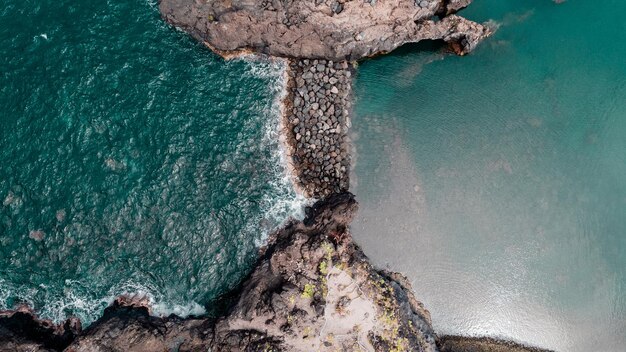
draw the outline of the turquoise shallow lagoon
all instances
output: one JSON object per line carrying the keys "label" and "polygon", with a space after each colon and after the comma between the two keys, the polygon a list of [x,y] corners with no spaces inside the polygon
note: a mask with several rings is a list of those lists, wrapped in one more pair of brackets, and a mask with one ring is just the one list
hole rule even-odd
{"label": "turquoise shallow lagoon", "polygon": [[520,1],[476,0],[462,15],[478,21],[494,20],[501,27],[469,57],[445,56],[436,44],[402,48],[398,53],[361,63],[355,89],[356,101],[353,123],[356,157],[353,186],[362,207],[353,231],[355,237],[377,264],[407,273],[418,296],[430,311],[437,332],[504,337],[562,351],[623,351],[626,344],[626,59],[626,1],[568,1],[560,5],[548,0]]}
{"label": "turquoise shallow lagoon", "polygon": [[203,312],[206,304],[238,283],[256,259],[257,244],[289,215],[298,213],[298,201],[282,167],[277,135],[278,111],[274,102],[280,92],[280,64],[240,61],[225,63],[185,34],[174,30],[161,21],[155,1],[7,1],[0,8],[0,173],[0,310],[29,302],[43,317],[58,320],[76,314],[87,323],[98,317],[115,296],[125,293],[145,294],[154,302],[156,314],[197,314]]}

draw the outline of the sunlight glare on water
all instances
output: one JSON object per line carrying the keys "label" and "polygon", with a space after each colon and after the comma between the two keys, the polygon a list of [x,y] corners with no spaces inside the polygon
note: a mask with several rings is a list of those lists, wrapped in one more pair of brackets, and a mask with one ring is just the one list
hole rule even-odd
{"label": "sunlight glare on water", "polygon": [[476,52],[464,58],[448,56],[432,45],[419,45],[419,51],[403,48],[399,52],[361,64],[357,78],[353,137],[356,145],[356,163],[352,184],[362,207],[352,229],[356,240],[377,264],[407,273],[419,298],[430,311],[437,332],[502,337],[564,352],[622,352],[626,343],[626,105],[626,44],[626,24],[621,15],[626,9],[626,1],[604,1],[600,7],[594,2],[570,1],[558,5],[551,1],[514,1],[476,0],[462,15],[481,21],[494,20],[501,25],[496,34],[480,45]]}

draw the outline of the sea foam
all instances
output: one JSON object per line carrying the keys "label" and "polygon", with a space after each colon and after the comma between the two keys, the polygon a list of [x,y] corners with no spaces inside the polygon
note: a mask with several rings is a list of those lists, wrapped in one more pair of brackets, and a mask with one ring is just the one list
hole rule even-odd
{"label": "sea foam", "polygon": [[[234,61],[244,62],[243,75],[249,78],[259,78],[268,81],[268,87],[273,98],[263,102],[259,111],[261,115],[254,122],[262,124],[261,140],[253,142],[269,153],[270,157],[267,161],[271,175],[269,183],[271,191],[263,196],[260,203],[261,214],[245,224],[241,231],[246,234],[254,234],[251,239],[257,247],[264,245],[270,233],[283,225],[291,218],[302,219],[304,215],[304,206],[313,202],[295,191],[288,165],[289,157],[281,138],[283,110],[281,105],[285,95],[285,76],[286,62],[279,59],[265,59],[248,56]],[[86,327],[99,318],[106,307],[110,305],[117,297],[124,296],[142,297],[150,306],[152,314],[156,316],[168,316],[172,314],[182,317],[204,315],[206,311],[202,303],[182,298],[174,299],[163,292],[163,288],[148,282],[124,281],[107,290],[104,294],[91,283],[74,280],[66,280],[62,288],[43,285],[32,287],[28,285],[16,285],[0,278],[0,309],[14,309],[16,303],[23,303],[32,307],[41,318],[48,319],[58,323],[72,316],[78,316]]]}

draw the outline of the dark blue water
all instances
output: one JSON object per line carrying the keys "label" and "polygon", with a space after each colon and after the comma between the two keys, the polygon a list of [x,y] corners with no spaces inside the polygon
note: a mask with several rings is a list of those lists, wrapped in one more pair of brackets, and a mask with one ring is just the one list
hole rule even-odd
{"label": "dark blue water", "polygon": [[245,275],[256,257],[256,248],[270,230],[298,209],[298,202],[282,167],[277,135],[278,113],[275,102],[280,92],[280,63],[237,61],[226,63],[185,35],[168,27],[160,18],[154,1],[19,1],[7,0],[0,10],[0,245],[0,310],[26,301],[44,317],[59,320],[74,314],[88,322],[95,319],[116,294],[141,292],[151,297],[157,313],[199,313],[218,295],[233,287]]}
{"label": "dark blue water", "polygon": [[431,312],[436,330],[449,333],[499,336],[563,351],[623,351],[626,344],[626,59],[626,2],[613,0],[598,2],[571,0],[559,5],[547,0],[519,1],[477,0],[462,14],[478,21],[494,20],[501,28],[469,57],[448,57],[433,45],[420,46],[421,51],[407,50],[361,64],[355,89],[357,100],[353,123],[356,139],[355,191],[361,203],[361,212],[352,232],[377,263],[408,273],[417,294]]}

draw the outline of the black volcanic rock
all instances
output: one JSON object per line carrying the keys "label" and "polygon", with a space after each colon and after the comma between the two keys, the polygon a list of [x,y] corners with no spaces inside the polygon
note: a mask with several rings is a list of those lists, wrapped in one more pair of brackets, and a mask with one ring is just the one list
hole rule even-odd
{"label": "black volcanic rock", "polygon": [[75,319],[69,319],[62,324],[58,325],[53,324],[51,321],[38,319],[32,312],[25,308],[21,308],[15,311],[5,312],[0,312],[0,352],[33,351],[53,351],[62,350],[72,342],[81,330],[80,320]]}

